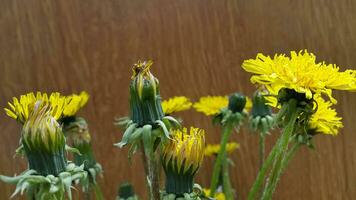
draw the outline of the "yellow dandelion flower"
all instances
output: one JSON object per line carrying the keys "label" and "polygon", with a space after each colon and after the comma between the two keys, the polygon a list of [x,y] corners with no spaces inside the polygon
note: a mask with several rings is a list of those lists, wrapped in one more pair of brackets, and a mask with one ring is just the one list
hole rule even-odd
{"label": "yellow dandelion flower", "polygon": [[166,176],[166,184],[165,191],[169,194],[181,195],[185,193],[191,193],[193,190],[193,181],[194,177],[201,165],[203,160],[204,155],[205,139],[205,134],[204,130],[192,127],[188,131],[186,127],[181,130],[176,130],[172,132],[173,137],[174,138],[164,145],[162,152],[162,160],[163,166]]}
{"label": "yellow dandelion flower", "polygon": [[338,129],[342,128],[343,124],[341,120],[342,118],[337,116],[337,113],[335,109],[331,108],[333,104],[329,101],[325,101],[322,97],[318,96],[315,98],[317,105],[314,107],[318,109],[317,110],[312,116],[310,119],[309,124],[310,128],[317,133],[326,134],[337,135],[338,133]]}
{"label": "yellow dandelion flower", "polygon": [[[214,197],[210,197],[213,198],[216,200],[224,200],[226,199],[224,193],[220,192],[216,192],[218,193],[215,193]],[[210,192],[210,189],[204,188],[203,191],[206,196],[209,196]]]}
{"label": "yellow dandelion flower", "polygon": [[167,115],[169,115],[173,113],[190,109],[192,105],[192,102],[186,97],[182,96],[178,96],[169,99],[162,102],[162,106],[163,112]]}
{"label": "yellow dandelion flower", "polygon": [[249,112],[251,109],[253,105],[252,100],[248,97],[246,95],[246,102],[244,110],[245,112]]}
{"label": "yellow dandelion flower", "polygon": [[193,175],[197,171],[201,164],[203,160],[204,155],[205,139],[205,131],[201,129],[197,128],[191,127],[188,133],[187,127],[180,130],[174,130],[172,134],[173,138],[168,144],[164,146],[163,153],[163,162],[165,168],[169,168],[179,174],[181,173],[183,174],[189,170]]}
{"label": "yellow dandelion flower", "polygon": [[251,78],[251,82],[264,85],[271,95],[277,95],[280,89],[285,88],[292,89],[299,93],[304,93],[308,99],[312,98],[313,94],[327,94],[334,104],[336,101],[332,96],[332,89],[355,91],[356,89],[356,75],[355,71],[351,70],[340,72],[338,67],[335,65],[328,65],[324,63],[316,63],[316,57],[312,53],[308,53],[306,50],[298,52],[292,51],[290,57],[276,54],[273,58],[259,53],[255,59],[250,59],[243,62],[242,67],[248,72],[255,74]]}
{"label": "yellow dandelion flower", "polygon": [[50,113],[57,121],[63,117],[73,116],[81,107],[85,105],[89,97],[87,93],[83,92],[79,95],[63,96],[59,94],[61,93],[55,92],[49,95],[45,93],[37,92],[36,95],[34,93],[30,93],[22,95],[18,98],[14,97],[12,102],[8,103],[9,108],[5,108],[5,111],[8,116],[17,120],[22,123],[26,121],[31,113],[34,109],[35,104],[38,102],[42,105],[48,104],[50,107]]}
{"label": "yellow dandelion flower", "polygon": [[50,107],[46,104],[41,107],[37,104],[34,109],[34,111],[30,113],[29,118],[24,125],[22,132],[23,136],[23,143],[28,150],[33,151],[45,150],[46,151],[55,153],[59,151],[64,148],[65,142],[64,136],[62,132],[61,128],[59,124],[50,114]]}
{"label": "yellow dandelion flower", "polygon": [[222,108],[224,108],[228,106],[228,97],[226,96],[208,96],[204,97],[199,98],[199,102],[194,103],[193,107],[197,110],[195,111],[201,112],[208,116],[218,114]]}
{"label": "yellow dandelion flower", "polygon": [[[220,144],[210,144],[205,147],[205,151],[204,152],[205,156],[210,156],[217,155],[220,151]],[[239,148],[241,146],[237,143],[235,142],[231,142],[229,143],[228,143],[226,147],[226,151],[227,153],[231,153],[235,150]]]}
{"label": "yellow dandelion flower", "polygon": [[79,95],[75,94],[70,95],[69,98],[67,98],[66,106],[64,107],[63,114],[64,117],[70,117],[75,115],[81,108],[85,106],[88,101],[89,97],[89,94],[84,91],[82,91]]}

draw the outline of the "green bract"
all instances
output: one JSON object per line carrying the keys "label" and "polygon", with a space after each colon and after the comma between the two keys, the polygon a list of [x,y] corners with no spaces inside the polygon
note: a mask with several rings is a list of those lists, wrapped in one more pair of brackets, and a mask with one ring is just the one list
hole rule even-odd
{"label": "green bract", "polygon": [[56,120],[49,114],[47,105],[39,109],[35,109],[29,118],[25,123],[22,130],[22,138],[21,140],[25,154],[28,160],[30,169],[36,170],[40,174],[45,176],[50,175],[57,175],[61,172],[65,170],[66,165],[65,150],[65,138],[63,134],[60,126]]}
{"label": "green bract", "polygon": [[214,124],[219,124],[223,125],[227,123],[231,123],[235,126],[233,127],[238,127],[241,121],[249,114],[244,111],[244,108],[246,104],[246,97],[242,95],[239,93],[235,93],[229,96],[229,100],[228,107],[224,108],[222,108],[218,114],[214,116],[213,121]]}
{"label": "green bract", "polygon": [[271,109],[267,103],[266,99],[264,97],[260,92],[256,92],[253,97],[252,102],[253,100],[252,114],[250,119],[250,123],[252,130],[257,131],[257,130],[262,134],[266,134],[274,125],[274,120]]}
{"label": "green bract", "polygon": [[154,125],[157,120],[161,120],[164,115],[161,104],[161,99],[159,91],[159,84],[158,80],[154,77],[150,71],[150,66],[153,64],[152,61],[139,62],[133,66],[133,75],[130,86],[130,118],[136,123],[140,126],[148,124]]}
{"label": "green bract", "polygon": [[64,171],[60,172],[57,176],[51,175],[43,176],[38,174],[35,170],[31,169],[24,172],[18,176],[13,177],[9,177],[0,175],[0,180],[1,180],[7,183],[16,184],[16,189],[11,198],[20,193],[22,196],[25,191],[30,199],[43,200],[65,200],[65,194],[67,194],[68,199],[72,199],[71,191],[72,183],[77,183],[86,178],[87,174],[84,170],[84,166],[83,165],[79,167],[72,163],[69,163],[66,167]]}

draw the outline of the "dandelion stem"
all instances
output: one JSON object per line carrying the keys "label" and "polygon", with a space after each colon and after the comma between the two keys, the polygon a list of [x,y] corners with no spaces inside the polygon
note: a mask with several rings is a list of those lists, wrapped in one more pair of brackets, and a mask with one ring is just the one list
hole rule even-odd
{"label": "dandelion stem", "polygon": [[94,191],[96,200],[104,200],[104,196],[99,185],[97,184],[92,184],[92,188]]}
{"label": "dandelion stem", "polygon": [[[227,123],[223,125],[223,134],[220,146],[220,150],[216,159],[216,160],[213,171],[212,180],[211,178],[210,196],[214,196],[217,188],[218,186],[219,177],[222,166],[224,162],[227,162],[226,151],[226,146],[229,138],[232,132],[233,128],[233,123],[229,122],[227,122]],[[232,200],[228,198],[226,198],[229,200]],[[228,193],[230,192],[232,193],[230,190]],[[226,177],[222,178],[225,179],[225,178]],[[231,190],[231,186],[230,189]]]}
{"label": "dandelion stem", "polygon": [[[256,195],[260,191],[266,176],[267,171],[274,162],[273,162],[278,155],[280,155],[281,150],[280,148],[285,141],[283,143],[283,140],[288,140],[293,131],[294,130],[288,131],[287,126],[286,128],[280,138],[279,138],[261,167],[259,172],[253,185],[248,195],[248,200],[253,200],[257,199]],[[295,114],[296,110],[296,102],[292,99],[290,102],[283,105],[277,116],[278,119],[282,119],[283,116],[287,114],[289,110],[294,110]],[[291,121],[296,121],[294,120],[290,120],[290,125],[292,129],[293,129],[294,122],[292,123]],[[293,112],[289,112],[289,113],[293,113]],[[293,109],[289,108],[292,107]]]}
{"label": "dandelion stem", "polygon": [[265,195],[261,198],[264,199],[271,199],[274,192],[281,176],[288,165],[291,159],[295,154],[299,148],[301,146],[299,142],[298,142],[293,145],[293,146],[286,154],[281,161],[279,166],[278,167],[275,171],[276,171],[273,177],[274,178],[271,182],[268,188],[266,188],[265,193]]}
{"label": "dandelion stem", "polygon": [[231,184],[229,176],[229,166],[227,154],[225,151],[225,157],[222,162],[223,162],[223,190],[226,197],[226,199],[233,199],[233,193]]}
{"label": "dandelion stem", "polygon": [[285,119],[287,122],[282,134],[280,138],[280,142],[276,145],[278,146],[276,154],[271,171],[264,189],[262,194],[262,198],[260,199],[269,199],[272,197],[274,190],[273,188],[275,188],[279,180],[280,176],[282,172],[282,164],[285,157],[287,155],[288,149],[289,144],[292,139],[292,135],[294,131],[296,119],[297,119],[298,113],[296,105],[297,101],[293,99],[289,101],[288,106],[288,110],[286,114]]}
{"label": "dandelion stem", "polygon": [[265,153],[265,133],[260,133],[259,136],[259,164],[261,170],[264,161]]}

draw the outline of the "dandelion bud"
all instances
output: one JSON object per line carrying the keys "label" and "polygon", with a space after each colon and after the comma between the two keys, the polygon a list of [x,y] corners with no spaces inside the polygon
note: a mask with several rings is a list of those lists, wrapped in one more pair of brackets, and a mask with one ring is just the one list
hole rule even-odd
{"label": "dandelion bud", "polygon": [[158,80],[154,77],[150,71],[150,66],[152,65],[152,61],[147,61],[143,62],[139,62],[133,66],[133,74],[130,86],[130,111],[131,119],[140,126],[147,124],[154,124],[156,120],[161,120],[164,115],[161,104],[161,98],[159,94],[159,84]]}
{"label": "dandelion bud", "polygon": [[265,134],[269,132],[269,131],[274,125],[274,118],[273,118],[271,109],[267,103],[268,103],[264,96],[259,92],[256,92],[253,97],[253,103],[251,121],[251,126],[254,131],[258,130],[261,134]]}
{"label": "dandelion bud", "polygon": [[252,114],[253,117],[257,117],[258,116],[263,117],[272,114],[271,109],[267,104],[267,102],[263,95],[259,92],[256,92],[253,97],[253,101]]}
{"label": "dandelion bud", "polygon": [[29,162],[29,168],[36,170],[40,174],[45,176],[50,174],[57,175],[66,169],[66,160],[64,152],[65,148],[65,138],[61,128],[56,119],[51,116],[47,105],[43,106],[38,105],[30,115],[28,119],[25,123],[23,127],[21,140],[27,157]]}
{"label": "dandelion bud", "polygon": [[234,113],[238,112],[242,112],[246,104],[246,97],[243,95],[239,93],[235,93],[229,96],[229,98],[228,109],[232,111]]}
{"label": "dandelion bud", "polygon": [[84,118],[79,117],[75,117],[70,123],[66,124],[63,128],[63,132],[65,132],[68,137],[72,141],[73,147],[79,150],[80,154],[74,154],[74,163],[79,166],[83,164],[84,164],[84,168],[87,170],[94,167],[96,165],[96,161],[93,152],[91,144],[91,137],[89,131],[88,125]]}
{"label": "dandelion bud", "polygon": [[169,141],[169,143],[164,146],[162,156],[163,167],[166,175],[166,193],[181,196],[186,193],[190,194],[193,190],[193,179],[196,173],[200,167],[204,156],[205,138],[205,134],[204,130],[192,127],[188,133],[186,128],[179,130],[175,130],[173,134],[173,139]]}

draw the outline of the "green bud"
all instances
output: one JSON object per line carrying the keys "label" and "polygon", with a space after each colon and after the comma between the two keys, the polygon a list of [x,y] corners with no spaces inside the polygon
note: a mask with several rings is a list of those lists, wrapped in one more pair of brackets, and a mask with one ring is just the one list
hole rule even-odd
{"label": "green bud", "polygon": [[239,93],[235,93],[229,96],[229,98],[228,109],[232,111],[234,113],[238,112],[242,112],[246,104],[246,97],[243,95]]}
{"label": "green bud", "polygon": [[133,188],[132,184],[126,182],[126,183],[121,184],[119,188],[118,193],[120,199],[128,199],[132,198],[133,199],[137,199],[134,191],[134,186]]}
{"label": "green bud", "polygon": [[74,163],[79,166],[83,164],[84,164],[84,170],[88,170],[96,165],[96,161],[93,152],[91,144],[91,137],[89,131],[88,125],[85,119],[80,117],[74,117],[70,122],[63,124],[63,130],[67,136],[72,141],[73,147],[79,150],[80,154],[74,154]]}
{"label": "green bud", "polygon": [[26,156],[28,160],[30,169],[34,169],[40,174],[45,176],[50,174],[57,175],[66,169],[65,146],[65,138],[60,125],[58,123],[50,114],[49,111],[48,106],[38,106],[33,112],[23,126],[21,142],[22,142]]}
{"label": "green bud", "polygon": [[262,117],[269,116],[272,114],[271,109],[267,104],[267,102],[263,95],[259,92],[256,92],[253,97],[252,102],[253,100],[252,115],[253,117],[257,117],[258,116]]}
{"label": "green bud", "polygon": [[161,98],[159,92],[159,84],[158,80],[154,77],[150,71],[150,66],[152,65],[152,61],[147,61],[143,62],[139,62],[133,66],[133,74],[130,86],[130,114],[132,121],[136,123],[140,126],[147,124],[154,124],[156,120],[161,120],[164,115],[161,105]]}

